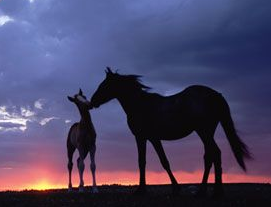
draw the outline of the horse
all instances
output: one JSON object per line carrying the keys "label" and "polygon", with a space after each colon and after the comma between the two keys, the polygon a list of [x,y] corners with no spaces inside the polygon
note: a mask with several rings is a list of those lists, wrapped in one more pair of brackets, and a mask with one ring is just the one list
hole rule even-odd
{"label": "horse", "polygon": [[90,100],[91,107],[96,108],[105,103],[116,98],[127,115],[127,123],[136,140],[138,153],[138,163],[140,175],[139,185],[135,193],[142,194],[146,192],[145,170],[146,162],[146,145],[147,139],[152,144],[158,156],[163,167],[167,172],[172,184],[173,193],[178,193],[179,186],[172,172],[167,158],[162,145],[161,140],[175,140],[183,138],[195,131],[199,136],[204,146],[204,171],[202,181],[199,189],[197,195],[206,195],[209,172],[214,163],[215,175],[214,196],[223,196],[221,158],[221,152],[214,139],[214,135],[217,125],[221,123],[236,159],[241,168],[246,171],[244,158],[251,158],[251,153],[246,145],[237,134],[231,115],[229,106],[222,94],[208,87],[199,85],[193,85],[176,94],[169,96],[163,96],[159,94],[149,92],[150,87],[141,83],[141,76],[135,75],[122,75],[116,72],[114,72],[108,67],[106,71],[106,77],[100,84]]}
{"label": "horse", "polygon": [[73,155],[76,149],[79,151],[79,157],[77,160],[77,165],[79,172],[80,179],[79,192],[84,192],[84,187],[83,174],[85,166],[84,160],[89,152],[90,156],[91,162],[90,166],[92,174],[93,181],[92,192],[97,194],[98,190],[96,184],[96,178],[95,174],[96,168],[95,160],[96,144],[96,134],[95,129],[93,125],[89,111],[90,107],[90,103],[83,94],[82,90],[80,89],[78,94],[77,94],[72,97],[68,96],[68,100],[75,104],[79,111],[81,117],[80,122],[77,122],[72,125],[69,131],[67,141],[68,168],[69,174],[69,186],[68,184],[69,191],[72,191],[71,173],[73,166],[72,158],[73,160]]}

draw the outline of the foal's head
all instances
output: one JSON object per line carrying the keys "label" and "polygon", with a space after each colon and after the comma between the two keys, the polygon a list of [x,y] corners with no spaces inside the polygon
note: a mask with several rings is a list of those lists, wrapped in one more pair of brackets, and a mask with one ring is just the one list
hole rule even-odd
{"label": "foal's head", "polygon": [[141,83],[139,78],[142,76],[134,75],[121,75],[116,72],[112,72],[110,68],[108,66],[105,72],[105,74],[106,72],[106,77],[99,86],[95,93],[93,95],[91,99],[91,106],[92,106],[96,108],[105,103],[115,98],[123,97],[124,96],[128,94],[134,94],[135,92],[145,90],[150,88],[146,86]]}
{"label": "foal's head", "polygon": [[88,110],[92,108],[89,101],[87,100],[85,95],[83,93],[81,89],[79,89],[79,93],[74,95],[73,97],[68,96],[69,101],[70,101],[77,105],[78,109],[81,110]]}

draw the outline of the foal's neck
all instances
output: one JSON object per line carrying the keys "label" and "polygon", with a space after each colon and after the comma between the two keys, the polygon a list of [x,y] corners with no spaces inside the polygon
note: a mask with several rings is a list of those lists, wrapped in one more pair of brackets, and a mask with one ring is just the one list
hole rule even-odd
{"label": "foal's neck", "polygon": [[86,125],[91,125],[91,123],[92,123],[90,114],[88,110],[84,110],[80,109],[79,110],[81,116],[80,123]]}

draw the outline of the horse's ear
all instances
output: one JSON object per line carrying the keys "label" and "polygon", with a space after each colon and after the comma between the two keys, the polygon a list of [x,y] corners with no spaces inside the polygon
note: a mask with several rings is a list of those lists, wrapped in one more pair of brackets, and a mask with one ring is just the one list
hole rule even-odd
{"label": "horse's ear", "polygon": [[105,73],[108,75],[109,74],[113,74],[113,73],[110,67],[106,67]]}
{"label": "horse's ear", "polygon": [[82,96],[83,94],[82,90],[81,89],[80,87],[79,91],[79,95]]}
{"label": "horse's ear", "polygon": [[68,100],[72,102],[75,102],[75,98],[68,96],[67,95]]}

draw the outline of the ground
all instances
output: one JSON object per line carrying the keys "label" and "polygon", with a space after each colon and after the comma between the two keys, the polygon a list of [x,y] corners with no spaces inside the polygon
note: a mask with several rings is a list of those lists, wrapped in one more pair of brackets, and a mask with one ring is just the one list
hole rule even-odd
{"label": "ground", "polygon": [[195,197],[195,193],[199,185],[195,184],[186,184],[181,186],[181,190],[179,195],[172,195],[170,185],[156,185],[148,186],[148,192],[145,196],[140,196],[133,194],[137,186],[123,186],[117,185],[105,186],[99,186],[99,194],[91,194],[90,186],[86,188],[86,192],[82,193],[78,193],[78,189],[76,189],[72,192],[68,192],[67,189],[50,190],[42,191],[27,191],[13,192],[15,191],[0,192],[0,206],[6,207],[10,206],[15,207],[28,206],[26,207],[35,206],[88,206],[92,207],[97,206],[101,207],[110,206],[126,207],[141,206],[164,206],[168,207],[172,206],[193,207],[199,206],[218,207],[235,207],[248,206],[271,207],[271,184],[224,184],[225,195],[221,198],[215,199],[211,196],[212,190],[212,185],[208,185],[208,196],[204,198],[199,198]]}

